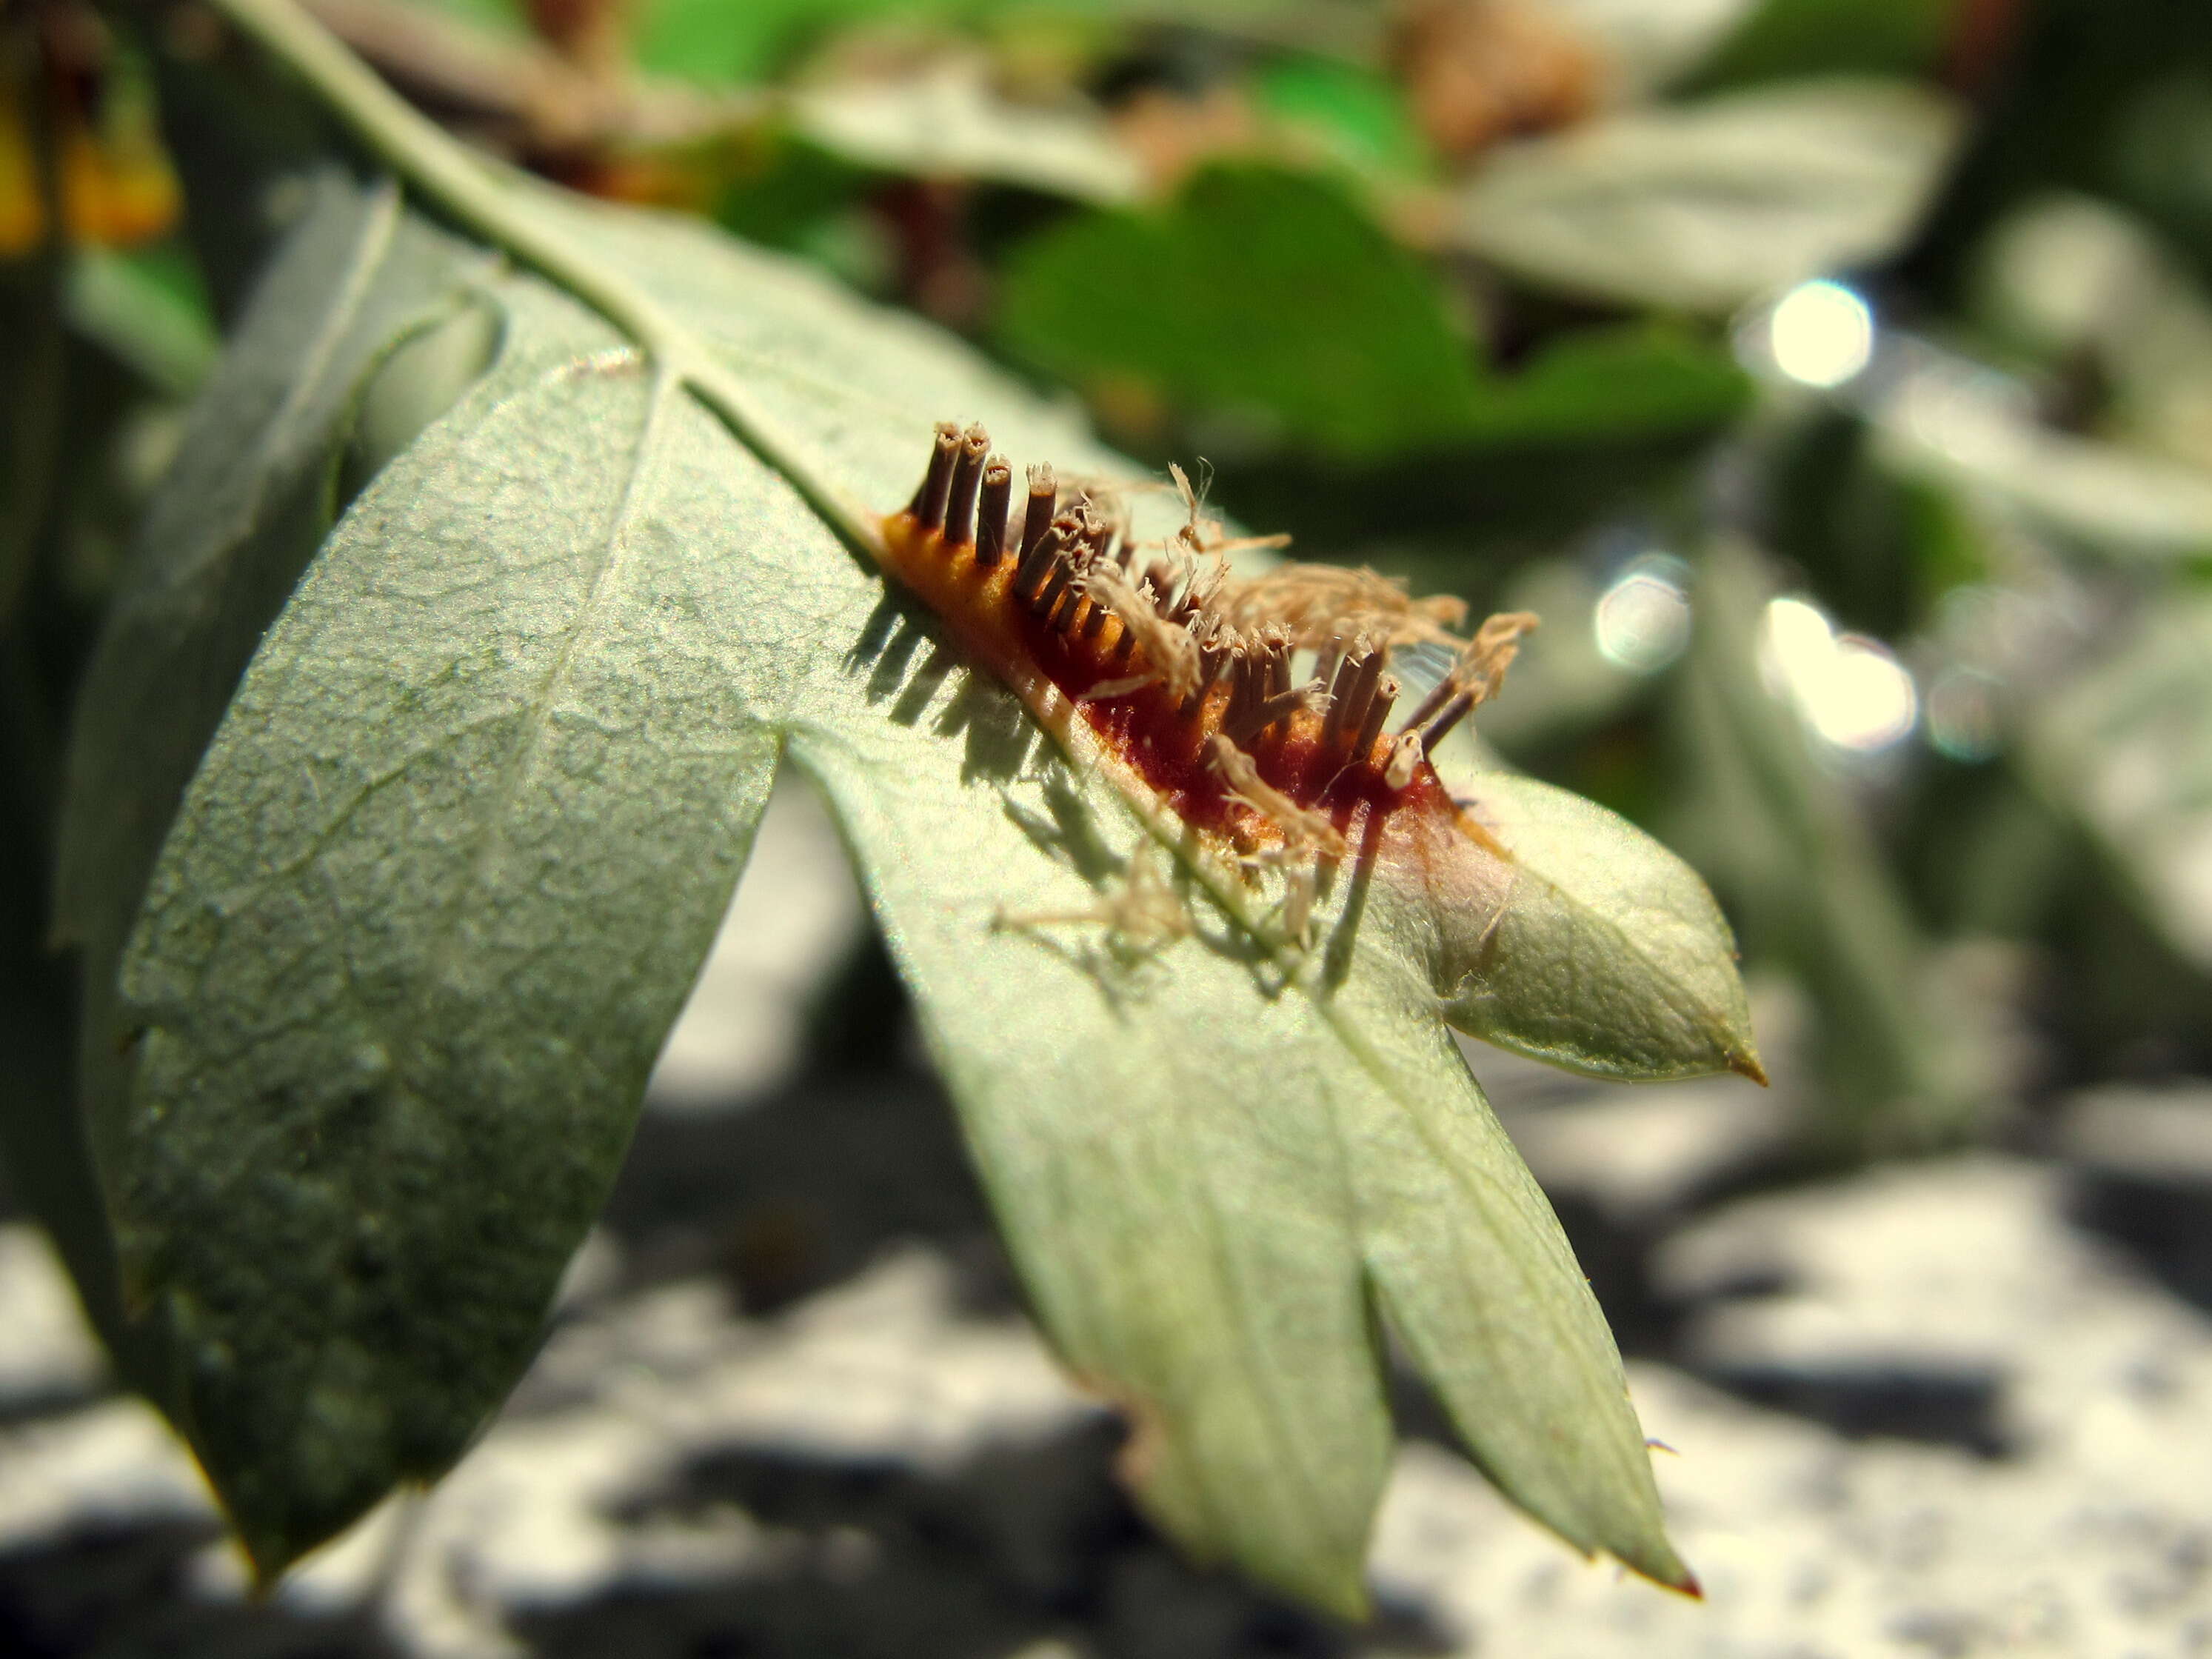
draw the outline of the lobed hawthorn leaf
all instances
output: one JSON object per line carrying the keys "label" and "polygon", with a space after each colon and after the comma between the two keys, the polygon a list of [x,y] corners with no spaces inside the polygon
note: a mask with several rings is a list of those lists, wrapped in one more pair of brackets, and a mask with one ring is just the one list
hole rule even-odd
{"label": "lobed hawthorn leaf", "polygon": [[[1681,1586],[1613,1346],[1555,1221],[1443,1030],[1431,975],[1446,924],[1355,869],[1324,900],[1322,952],[1286,957],[1179,872],[1198,934],[1148,957],[1115,952],[1098,928],[1030,919],[1096,907],[1149,834],[1124,798],[1048,744],[1014,697],[940,645],[936,623],[844,545],[798,487],[735,439],[684,378],[703,362],[740,374],[761,414],[852,498],[892,507],[909,494],[933,419],[982,418],[1010,454],[1114,477],[1127,467],[945,337],[708,230],[515,185],[509,199],[673,320],[653,362],[544,278],[505,271],[479,282],[503,325],[486,377],[367,485],[269,632],[184,798],[120,972],[137,1069],[128,1098],[99,1106],[120,1243],[137,1303],[179,1335],[173,1407],[264,1571],[278,1569],[404,1480],[441,1470],[521,1370],[557,1275],[612,1178],[648,1067],[722,915],[780,754],[820,785],[850,844],[943,1068],[1042,1323],[1073,1370],[1132,1413],[1127,1474],[1151,1511],[1188,1544],[1343,1611],[1362,1605],[1358,1568],[1390,1444],[1374,1316],[1397,1330],[1500,1488],[1572,1543]],[[1543,983],[1546,957],[1586,943],[1540,925],[1508,933]]]}
{"label": "lobed hawthorn leaf", "polygon": [[1447,1002],[1446,1017],[1462,1030],[1537,1059],[1597,1076],[1650,1079],[1733,1070],[1763,1084],[1765,1075],[1752,1043],[1747,994],[1735,965],[1734,938],[1710,890],[1689,865],[1622,817],[1575,793],[1508,772],[1486,772],[1452,781],[1455,797],[1513,854],[1515,882],[1480,962]]}

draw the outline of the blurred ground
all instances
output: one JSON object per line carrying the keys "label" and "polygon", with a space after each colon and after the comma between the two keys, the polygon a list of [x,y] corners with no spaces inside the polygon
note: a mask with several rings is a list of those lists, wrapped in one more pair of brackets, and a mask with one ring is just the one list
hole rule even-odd
{"label": "blurred ground", "polygon": [[[2109,1090],[2065,1102],[2048,1156],[1974,1154],[1776,1188],[1772,1163],[1795,1099],[1787,1064],[1767,1094],[1731,1082],[1638,1089],[1592,1085],[1482,1050],[1476,1065],[1560,1208],[1621,1336],[1680,1542],[1708,1589],[1698,1606],[1578,1560],[1493,1498],[1410,1389],[1401,1405],[1410,1437],[1377,1527],[1373,1625],[1338,1627],[1179,1560],[1134,1516],[1109,1480],[1115,1425],[1068,1388],[1024,1322],[942,1098],[911,1049],[851,1039],[882,1024],[889,978],[864,950],[836,1001],[848,1031],[805,1010],[861,927],[860,907],[811,801],[780,796],[726,938],[670,1052],[616,1200],[571,1273],[561,1315],[535,1370],[481,1443],[430,1498],[387,1507],[259,1604],[252,1601],[189,1460],[149,1409],[110,1392],[51,1252],[21,1221],[0,1234],[0,1650],[23,1654],[854,1656],[1693,1655],[1733,1659],[2027,1654],[2106,1659],[2212,1654],[2212,1098]],[[1760,1012],[1770,1053],[1789,1053],[1788,1007],[1770,997]]]}

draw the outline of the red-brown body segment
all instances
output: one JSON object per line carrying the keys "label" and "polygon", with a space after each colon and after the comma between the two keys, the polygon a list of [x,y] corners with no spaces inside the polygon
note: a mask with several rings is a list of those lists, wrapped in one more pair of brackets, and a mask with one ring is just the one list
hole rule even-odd
{"label": "red-brown body segment", "polygon": [[[1058,628],[1012,593],[1014,560],[980,568],[972,543],[950,544],[905,510],[884,520],[884,542],[891,568],[948,625],[966,651],[1036,704],[1053,696],[1180,819],[1248,852],[1282,842],[1282,830],[1231,793],[1208,761],[1208,742],[1219,730],[1230,690],[1218,681],[1188,709],[1158,678],[1116,695],[1116,684],[1159,672],[1110,611],[1099,629]],[[1378,736],[1366,754],[1354,754],[1348,744],[1324,747],[1322,715],[1300,708],[1243,743],[1263,781],[1305,809],[1326,817],[1354,847],[1376,845],[1387,820],[1417,818],[1463,834],[1468,827],[1425,758],[1402,788],[1390,788],[1383,775],[1390,738]],[[1072,596],[1062,604],[1095,604]]]}

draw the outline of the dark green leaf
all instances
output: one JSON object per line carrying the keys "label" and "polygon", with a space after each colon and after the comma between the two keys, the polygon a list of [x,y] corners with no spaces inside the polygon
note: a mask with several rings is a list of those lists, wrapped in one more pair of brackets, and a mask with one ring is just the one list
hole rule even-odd
{"label": "dark green leaf", "polygon": [[1953,31],[1971,28],[1952,0],[1763,0],[1727,37],[1692,77],[1697,87],[1710,88],[1815,75],[1855,74],[1912,76],[1935,68]]}
{"label": "dark green leaf", "polygon": [[1680,329],[1609,327],[1564,337],[1512,375],[1486,374],[1429,271],[1331,182],[1272,168],[1219,167],[1200,174],[1170,210],[1097,214],[1047,233],[1016,255],[1006,272],[1002,326],[1020,354],[1090,388],[1103,408],[1124,413],[1176,406],[1239,422],[1266,441],[1357,459],[1464,445],[1598,442],[1708,431],[1740,410],[1747,387],[1726,356]]}
{"label": "dark green leaf", "polygon": [[[116,965],[155,858],[189,779],[257,643],[329,526],[333,477],[356,393],[371,365],[410,325],[448,307],[486,258],[407,217],[392,188],[368,192],[328,179],[259,288],[234,345],[194,408],[181,451],[149,513],[131,570],[95,653],[76,714],[55,902],[57,936],[79,948],[83,969],[80,1088],[96,1127],[118,1121],[127,1080],[118,1056],[131,1024],[115,1003]],[[91,1304],[112,1299],[106,1286],[85,1286]]]}
{"label": "dark green leaf", "polygon": [[1000,326],[1008,343],[1021,356],[1118,403],[1172,404],[1240,418],[1292,444],[1352,458],[1380,456],[1437,441],[1464,426],[1476,392],[1468,341],[1449,316],[1438,283],[1413,254],[1395,244],[1336,185],[1273,167],[1216,166],[1199,173],[1170,209],[1091,214],[1047,232],[1014,255],[1005,270]]}
{"label": "dark green leaf", "polygon": [[1626,438],[1656,438],[1714,431],[1743,411],[1750,399],[1750,382],[1723,352],[1684,330],[1656,325],[1584,329],[1557,340],[1513,375],[1485,380],[1470,413],[1468,437],[1498,443],[1594,443]]}

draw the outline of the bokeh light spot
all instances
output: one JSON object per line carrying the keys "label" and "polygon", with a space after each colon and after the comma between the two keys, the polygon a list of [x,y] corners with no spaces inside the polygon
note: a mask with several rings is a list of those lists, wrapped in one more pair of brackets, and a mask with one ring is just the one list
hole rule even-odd
{"label": "bokeh light spot", "polygon": [[1680,655],[1687,642],[1691,618],[1690,604],[1686,590],[1686,566],[1672,556],[1651,553],[1632,561],[1605,591],[1594,609],[1593,626],[1598,650],[1610,663],[1634,673],[1651,673],[1663,668]]}
{"label": "bokeh light spot", "polygon": [[1918,699],[1911,677],[1890,650],[1878,641],[1857,635],[1837,633],[1823,611],[1806,600],[1788,598],[1773,600],[1767,608],[1760,641],[1761,667],[1771,685],[1790,700],[1817,735],[1838,749],[1869,756],[1893,746],[1913,731],[1918,714]]}
{"label": "bokeh light spot", "polygon": [[1768,348],[1774,364],[1783,374],[1802,384],[1819,388],[1836,387],[1862,372],[1872,356],[1875,323],[1870,308],[1856,292],[1835,282],[1820,280],[1802,283],[1785,295],[1774,307],[1768,321]]}

